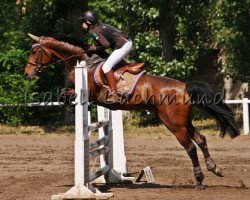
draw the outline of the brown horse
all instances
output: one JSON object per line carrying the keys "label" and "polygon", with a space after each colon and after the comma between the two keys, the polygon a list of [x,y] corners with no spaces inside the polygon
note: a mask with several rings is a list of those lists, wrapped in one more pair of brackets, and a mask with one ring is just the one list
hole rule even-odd
{"label": "brown horse", "polygon": [[[222,137],[227,133],[233,138],[239,135],[239,130],[235,122],[233,113],[225,103],[215,94],[207,83],[201,82],[192,82],[186,84],[177,80],[147,74],[143,75],[136,86],[134,93],[122,102],[114,104],[106,104],[98,100],[100,93],[100,88],[96,86],[93,75],[95,67],[88,69],[89,100],[97,104],[111,109],[130,110],[148,110],[154,112],[168,129],[174,134],[179,142],[186,150],[192,161],[197,188],[203,188],[202,182],[204,178],[197,155],[196,146],[193,141],[199,146],[204,156],[208,171],[212,171],[216,176],[222,176],[221,170],[211,157],[208,148],[205,136],[200,133],[192,124],[191,115],[192,104],[205,110],[216,118],[221,127],[221,133]],[[30,37],[36,42],[32,47],[28,62],[25,68],[25,74],[28,79],[34,78],[36,74],[51,63],[54,57],[58,58],[63,61],[70,71],[74,70],[77,60],[91,60],[82,48],[60,41],[50,37],[39,37],[29,34]]]}

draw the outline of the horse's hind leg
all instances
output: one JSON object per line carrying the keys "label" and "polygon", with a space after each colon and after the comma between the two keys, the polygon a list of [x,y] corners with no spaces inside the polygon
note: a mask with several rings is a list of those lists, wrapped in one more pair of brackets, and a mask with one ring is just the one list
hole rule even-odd
{"label": "horse's hind leg", "polygon": [[200,188],[199,189],[203,188],[202,183],[203,179],[204,181],[204,176],[201,170],[197,154],[197,150],[195,145],[192,141],[190,137],[187,132],[186,128],[185,127],[181,127],[180,129],[179,127],[175,133],[175,135],[176,137],[182,146],[184,147],[192,161],[194,172],[194,173],[196,180],[196,188]]}
{"label": "horse's hind leg", "polygon": [[205,159],[205,161],[208,171],[212,171],[215,175],[222,177],[223,177],[220,167],[218,166],[210,156],[206,140],[206,137],[199,132],[190,122],[188,128],[188,132],[190,136],[200,148],[201,149]]}
{"label": "horse's hind leg", "polygon": [[[169,130],[173,132],[175,135],[180,144],[184,147],[192,161],[194,172],[194,173],[196,180],[196,188],[203,188],[202,183],[204,176],[201,170],[197,154],[197,150],[195,145],[192,141],[190,136],[188,135],[187,128],[185,128],[187,127],[180,125],[184,123],[178,123],[176,120],[174,124],[173,124],[172,120],[169,119],[168,116],[167,116],[162,113],[158,113],[159,115],[159,117]],[[173,113],[171,113],[171,116],[173,116]]]}

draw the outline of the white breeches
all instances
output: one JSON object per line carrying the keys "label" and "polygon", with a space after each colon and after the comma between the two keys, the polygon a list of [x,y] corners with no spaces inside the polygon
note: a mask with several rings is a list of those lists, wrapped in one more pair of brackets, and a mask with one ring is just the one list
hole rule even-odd
{"label": "white breeches", "polygon": [[102,68],[102,69],[105,74],[111,70],[113,66],[114,66],[120,62],[124,57],[128,55],[132,48],[132,41],[130,40],[128,40],[122,47],[113,51],[104,64]]}

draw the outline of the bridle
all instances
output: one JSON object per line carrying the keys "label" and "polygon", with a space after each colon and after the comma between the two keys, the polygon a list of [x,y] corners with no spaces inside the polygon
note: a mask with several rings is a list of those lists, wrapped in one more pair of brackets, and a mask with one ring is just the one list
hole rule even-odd
{"label": "bridle", "polygon": [[[38,60],[39,60],[40,63],[42,62],[42,56],[43,52],[51,61],[52,57],[47,53],[48,51],[41,43],[40,41],[39,43],[33,44],[31,50],[32,51],[36,48],[38,47],[38,51],[40,51],[39,57],[40,56]],[[26,63],[28,63],[32,65],[37,67],[36,70],[36,71],[40,72],[49,65],[43,65],[35,62],[31,62],[29,61]],[[50,65],[52,64],[48,64]]]}
{"label": "bridle", "polygon": [[[58,60],[54,62],[50,63],[46,65],[44,65],[40,64],[36,62],[32,62],[28,61],[27,63],[31,65],[36,66],[36,71],[39,72],[40,72],[47,67],[58,63],[64,62],[69,59],[75,57],[80,56],[80,55],[85,53],[88,54],[86,53],[88,52],[84,51],[79,54],[69,56],[63,59]],[[46,52],[49,52],[49,50],[45,48],[42,44],[42,39],[45,37],[41,37],[43,38],[40,38],[39,42],[32,45],[31,51],[32,51],[36,48],[38,47],[38,51],[40,51],[39,57],[40,56],[38,60],[39,60],[40,63],[42,62],[42,56],[43,52],[50,60],[54,59]]]}

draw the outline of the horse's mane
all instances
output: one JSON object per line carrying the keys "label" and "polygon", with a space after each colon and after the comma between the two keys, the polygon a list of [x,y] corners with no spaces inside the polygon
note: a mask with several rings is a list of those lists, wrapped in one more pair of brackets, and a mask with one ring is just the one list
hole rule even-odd
{"label": "horse's mane", "polygon": [[86,51],[88,50],[89,46],[90,45],[88,45],[84,42],[82,41],[84,40],[81,40],[75,37],[75,36],[63,34],[58,34],[54,35],[51,37],[59,41],[65,42],[70,44],[81,48]]}
{"label": "horse's mane", "polygon": [[[89,46],[85,41],[78,38],[72,35],[64,34],[55,34],[57,35],[53,35],[52,38],[56,39],[56,40],[64,42],[74,46],[82,48],[85,51],[87,51],[89,47]],[[95,54],[96,54],[102,58],[105,59],[110,55],[104,51],[99,51],[101,52],[95,52]],[[88,54],[88,56],[91,56],[92,55],[89,51]]]}

